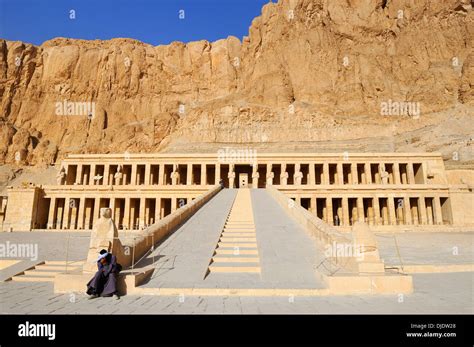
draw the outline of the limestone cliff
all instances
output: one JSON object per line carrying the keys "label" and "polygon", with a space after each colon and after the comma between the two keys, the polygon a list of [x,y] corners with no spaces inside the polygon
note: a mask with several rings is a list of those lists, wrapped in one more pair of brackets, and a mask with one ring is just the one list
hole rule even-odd
{"label": "limestone cliff", "polygon": [[[202,41],[155,47],[135,40],[118,38],[108,41],[91,41],[57,38],[38,46],[24,43],[0,40],[0,90],[1,98],[0,129],[0,162],[36,165],[53,163],[68,153],[120,152],[144,152],[196,149],[198,144],[249,143],[259,146],[271,144],[272,148],[297,148],[298,143],[307,142],[312,149],[338,143],[338,148],[442,151],[449,157],[453,151],[461,152],[460,160],[471,161],[474,93],[474,19],[473,2],[465,0],[281,0],[264,6],[261,15],[251,22],[248,36],[241,41],[233,36],[214,42]],[[419,103],[419,118],[409,114],[381,116],[381,105],[388,102]],[[95,103],[93,115],[57,115],[58,103]]]}

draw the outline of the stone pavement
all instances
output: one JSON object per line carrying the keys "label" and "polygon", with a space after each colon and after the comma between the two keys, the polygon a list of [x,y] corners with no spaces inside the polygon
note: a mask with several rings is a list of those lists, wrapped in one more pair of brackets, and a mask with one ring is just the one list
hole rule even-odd
{"label": "stone pavement", "polygon": [[436,232],[432,233],[422,232],[406,232],[404,233],[380,233],[376,235],[379,247],[380,255],[386,264],[395,265],[400,265],[400,259],[398,256],[395,244],[395,237],[399,248],[401,259],[404,265],[419,264],[474,264],[474,232],[463,232],[459,233],[447,232]]}
{"label": "stone pavement", "polygon": [[258,313],[271,314],[349,314],[382,313],[386,314],[401,313],[415,314],[420,313],[430,313],[473,314],[473,289],[474,273],[449,273],[445,274],[414,274],[415,293],[410,295],[350,296],[297,297],[210,297],[162,296],[125,296],[118,300],[110,298],[87,299],[86,295],[77,293],[65,294],[53,294],[51,283],[31,283],[9,282],[0,283],[0,314],[163,314],[241,314],[254,314]]}

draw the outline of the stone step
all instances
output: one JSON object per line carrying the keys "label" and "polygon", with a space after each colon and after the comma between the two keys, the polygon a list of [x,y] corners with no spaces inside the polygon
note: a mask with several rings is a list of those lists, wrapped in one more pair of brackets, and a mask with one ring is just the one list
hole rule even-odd
{"label": "stone step", "polygon": [[259,262],[259,258],[257,257],[244,257],[240,256],[230,257],[216,256],[212,258],[212,259],[214,263],[254,263],[258,264]]}
{"label": "stone step", "polygon": [[222,273],[260,273],[262,269],[258,266],[219,266],[211,265],[208,270],[212,273],[217,273],[215,272]]}
{"label": "stone step", "polygon": [[254,242],[219,242],[218,245],[218,247],[229,248],[240,247],[253,248],[257,248],[257,244]]}
{"label": "stone step", "polygon": [[12,281],[21,282],[54,282],[55,277],[53,276],[48,277],[24,275],[19,275],[21,276],[16,276],[12,277]]}
{"label": "stone step", "polygon": [[[237,252],[233,249],[225,249],[219,248],[215,250],[216,255],[217,254],[228,255],[232,255],[236,253]],[[239,249],[238,254],[245,255],[258,255],[258,250],[256,249]]]}
{"label": "stone step", "polygon": [[24,275],[29,276],[31,276],[36,277],[34,276],[43,277],[53,277],[58,274],[64,272],[62,271],[44,271],[35,269],[33,270],[28,270],[24,271]]}
{"label": "stone step", "polygon": [[235,237],[221,236],[220,241],[223,242],[255,242],[257,241],[255,237]]}

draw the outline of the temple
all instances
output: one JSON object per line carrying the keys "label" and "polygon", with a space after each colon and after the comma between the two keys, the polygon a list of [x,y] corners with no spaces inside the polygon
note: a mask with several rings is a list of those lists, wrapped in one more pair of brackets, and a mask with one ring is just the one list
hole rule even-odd
{"label": "temple", "polygon": [[25,182],[21,187],[8,187],[6,196],[2,197],[0,219],[3,231],[56,230],[91,230],[102,208],[111,207],[112,217],[119,230],[143,230],[219,184],[227,188],[265,188],[271,185],[319,218],[343,231],[347,230],[358,221],[366,222],[373,230],[400,229],[407,225],[431,228],[441,225],[461,226],[474,224],[474,216],[468,212],[472,204],[473,173],[468,170],[446,170],[441,154],[431,153],[245,153],[234,152],[235,155],[209,154],[70,154],[58,166],[57,183],[53,185],[39,185]]}

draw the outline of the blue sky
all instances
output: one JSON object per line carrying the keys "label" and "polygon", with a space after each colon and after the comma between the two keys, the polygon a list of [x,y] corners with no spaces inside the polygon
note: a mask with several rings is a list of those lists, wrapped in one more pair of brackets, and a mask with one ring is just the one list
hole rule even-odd
{"label": "blue sky", "polygon": [[[83,39],[109,39],[117,37],[133,38],[154,45],[167,44],[173,41],[187,42],[204,39],[212,41],[232,35],[240,39],[247,34],[252,19],[260,15],[262,6],[271,0],[0,0],[0,39],[17,40],[39,45],[45,41],[57,37],[65,37]],[[70,19],[70,9],[75,11],[75,19]],[[180,10],[184,10],[184,19],[179,18]]]}

